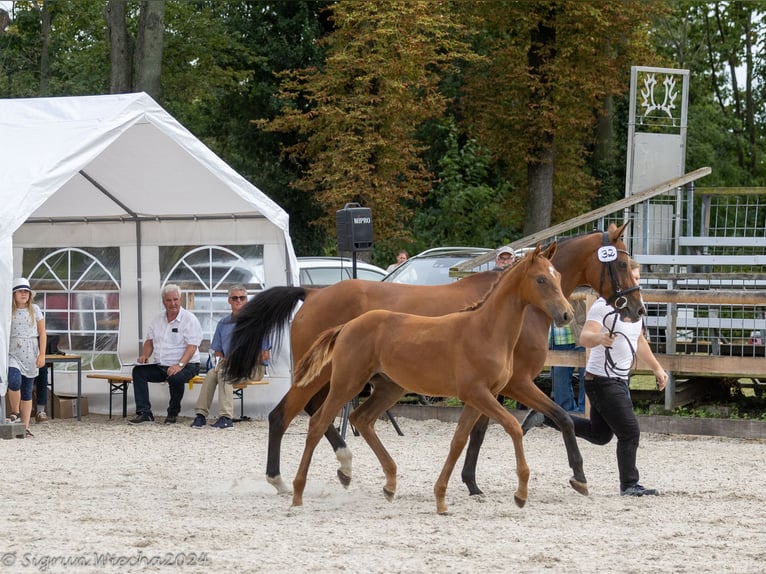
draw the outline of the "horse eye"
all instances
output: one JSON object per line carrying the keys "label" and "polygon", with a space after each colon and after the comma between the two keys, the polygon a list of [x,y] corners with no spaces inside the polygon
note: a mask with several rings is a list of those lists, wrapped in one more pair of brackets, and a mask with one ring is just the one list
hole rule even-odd
{"label": "horse eye", "polygon": [[542,284],[546,283],[546,278],[541,276],[537,278],[537,282],[538,284]]}

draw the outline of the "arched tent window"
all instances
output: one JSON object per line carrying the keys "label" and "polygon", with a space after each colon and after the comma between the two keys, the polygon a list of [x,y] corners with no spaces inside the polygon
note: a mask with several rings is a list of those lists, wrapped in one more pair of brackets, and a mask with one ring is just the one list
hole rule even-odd
{"label": "arched tent window", "polygon": [[117,352],[120,316],[119,248],[97,248],[86,250],[78,247],[52,250],[25,249],[24,259],[34,264],[27,276],[36,295],[35,301],[44,312],[46,324],[46,332],[60,336],[59,347],[73,354],[81,355],[84,369],[118,369],[120,364]]}
{"label": "arched tent window", "polygon": [[202,324],[203,338],[202,351],[206,353],[218,321],[227,316],[230,311],[227,299],[229,287],[235,284],[242,284],[250,296],[264,288],[263,245],[235,246],[208,246],[195,247],[160,247],[160,270],[163,278],[162,286],[170,283],[179,285],[183,293],[182,299],[184,307],[195,314]]}

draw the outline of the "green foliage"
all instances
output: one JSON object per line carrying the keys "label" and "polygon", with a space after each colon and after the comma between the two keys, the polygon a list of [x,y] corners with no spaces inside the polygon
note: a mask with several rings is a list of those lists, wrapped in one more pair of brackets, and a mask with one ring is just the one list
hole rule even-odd
{"label": "green foliage", "polygon": [[508,183],[501,180],[494,187],[490,184],[491,160],[487,151],[474,140],[469,140],[460,146],[457,130],[453,124],[443,128],[446,150],[439,162],[437,176],[439,181],[432,190],[427,201],[412,219],[412,226],[417,242],[424,247],[446,245],[497,246],[510,241],[511,219],[508,215],[507,204],[510,189]]}
{"label": "green foliage", "polygon": [[[551,221],[559,221],[622,197],[624,191],[625,145],[629,67],[635,64],[686,68],[692,70],[686,165],[689,170],[708,165],[714,169],[703,185],[766,185],[763,110],[766,97],[766,69],[758,59],[766,38],[766,6],[754,2],[537,0],[522,3],[505,0],[468,0],[461,2],[343,0],[272,2],[265,1],[171,0],[166,1],[161,104],[222,157],[288,211],[296,250],[301,254],[332,253],[335,247],[334,211],[352,200],[374,209],[377,262],[389,262],[402,246],[412,252],[446,243],[493,246],[519,237],[527,218],[528,166],[536,160],[540,141],[552,138],[555,148]],[[47,75],[43,77],[42,2],[16,0],[11,25],[0,33],[0,96],[5,97],[99,94],[109,91],[109,52],[102,0],[60,0],[45,2],[51,16]],[[531,39],[541,26],[552,32],[536,51],[540,61],[530,61]],[[128,31],[135,36],[141,1],[128,0]]]}

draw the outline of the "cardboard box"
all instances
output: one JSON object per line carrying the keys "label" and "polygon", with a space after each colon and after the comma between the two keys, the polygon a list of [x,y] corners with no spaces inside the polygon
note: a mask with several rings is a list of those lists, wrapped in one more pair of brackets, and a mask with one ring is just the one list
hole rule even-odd
{"label": "cardboard box", "polygon": [[[58,394],[52,395],[50,391],[48,393],[48,404],[46,408],[47,413],[51,416],[51,412],[57,418],[77,418],[77,396],[59,395]],[[83,396],[81,399],[81,416],[88,415],[88,406],[87,397]]]}

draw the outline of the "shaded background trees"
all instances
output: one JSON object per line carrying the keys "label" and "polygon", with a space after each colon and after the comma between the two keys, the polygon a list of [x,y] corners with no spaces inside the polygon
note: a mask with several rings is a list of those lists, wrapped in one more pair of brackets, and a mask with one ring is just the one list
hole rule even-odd
{"label": "shaded background trees", "polygon": [[764,83],[764,10],[759,2],[629,1],[611,3],[562,0],[430,2],[314,1],[144,1],[62,0],[1,2],[10,16],[0,15],[0,97],[93,94],[145,90],[223,158],[290,212],[293,240],[299,254],[331,253],[335,247],[333,212],[352,200],[373,208],[376,238],[375,261],[386,264],[401,246],[413,252],[436,245],[459,244],[494,246],[623,196],[624,188],[627,93],[630,65],[658,65],[692,70],[687,168],[714,167],[706,185],[763,185]]}

